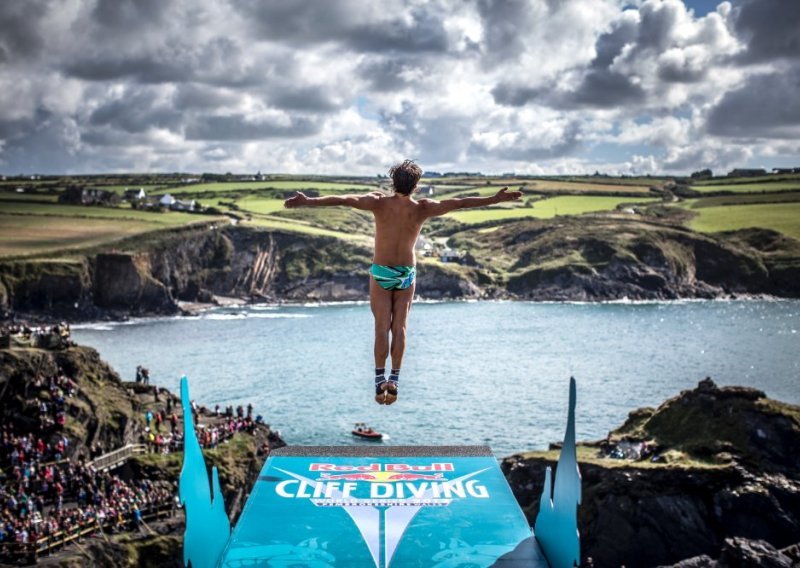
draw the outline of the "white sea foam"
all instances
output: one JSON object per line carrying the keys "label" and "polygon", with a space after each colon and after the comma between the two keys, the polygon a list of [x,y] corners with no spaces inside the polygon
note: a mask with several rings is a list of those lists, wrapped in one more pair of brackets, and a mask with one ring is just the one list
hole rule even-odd
{"label": "white sea foam", "polygon": [[102,331],[111,331],[115,328],[112,324],[106,323],[87,323],[83,324],[75,324],[71,325],[71,329],[81,330]]}
{"label": "white sea foam", "polygon": [[210,313],[202,315],[200,319],[222,321],[228,320],[251,319],[285,319],[306,318],[313,317],[309,314],[283,313],[266,312],[241,312],[239,313]]}

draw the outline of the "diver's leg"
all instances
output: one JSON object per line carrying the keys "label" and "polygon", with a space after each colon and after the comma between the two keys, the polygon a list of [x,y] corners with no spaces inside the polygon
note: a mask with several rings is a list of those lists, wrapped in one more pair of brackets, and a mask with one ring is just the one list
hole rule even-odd
{"label": "diver's leg", "polygon": [[408,289],[395,291],[393,295],[391,329],[391,353],[392,371],[390,375],[385,403],[390,404],[396,400],[399,376],[406,344],[406,335],[407,323],[414,296],[415,284],[412,284]]}
{"label": "diver's leg", "polygon": [[[390,350],[389,333],[391,327],[392,309],[392,291],[384,290],[374,279],[370,277],[370,304],[374,319],[375,332],[374,347],[374,356],[376,372],[376,384],[384,382],[383,374],[378,371],[384,368]],[[379,403],[383,403],[383,391],[376,388],[376,399]]]}

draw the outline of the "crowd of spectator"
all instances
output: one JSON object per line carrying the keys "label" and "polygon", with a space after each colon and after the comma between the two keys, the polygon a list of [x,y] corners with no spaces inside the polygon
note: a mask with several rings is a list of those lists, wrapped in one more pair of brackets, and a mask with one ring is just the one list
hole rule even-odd
{"label": "crowd of spectator", "polygon": [[[253,434],[259,424],[264,424],[261,415],[252,418],[252,405],[248,403],[246,416],[242,406],[237,407],[236,412],[232,406],[227,408],[221,413],[217,404],[213,413],[204,408],[198,407],[193,403],[193,412],[195,419],[197,440],[202,448],[214,448],[240,431]],[[167,409],[158,409],[154,411],[148,410],[145,414],[146,427],[140,438],[140,442],[146,445],[149,452],[155,453],[166,454],[176,451],[182,451],[184,440],[183,431],[179,428],[180,422],[177,412],[169,414]],[[208,418],[205,424],[201,423],[200,416]]]}
{"label": "crowd of spectator", "polygon": [[66,401],[68,397],[75,397],[78,393],[78,385],[74,380],[66,375],[61,368],[56,374],[48,377],[41,373],[37,373],[33,383],[35,394],[29,401],[37,406],[39,425],[39,429],[43,432],[63,429],[66,421]]}
{"label": "crowd of spectator", "polygon": [[[171,506],[174,501],[174,489],[148,480],[125,481],[111,473],[95,471],[84,455],[77,455],[64,429],[70,397],[79,395],[78,383],[60,369],[52,376],[37,372],[25,394],[28,419],[5,421],[0,426],[0,545],[23,547],[44,538],[73,533],[82,528],[101,526],[111,530],[137,527],[142,521],[142,510],[157,505]],[[0,553],[19,550],[0,547]],[[100,448],[93,448],[93,458]]]}
{"label": "crowd of spectator", "polygon": [[[67,423],[73,399],[81,396],[79,384],[60,367],[53,375],[36,370],[32,381],[26,383],[22,396],[25,404],[20,415],[0,424],[0,556],[28,553],[40,543],[63,543],[65,537],[102,530],[134,530],[143,524],[143,511],[170,510],[176,503],[175,487],[167,482],[142,479],[126,480],[110,471],[96,470],[92,461],[104,452],[97,444],[86,449],[71,443]],[[263,423],[261,415],[254,418],[252,405],[229,406],[222,410],[217,405],[213,412],[192,402],[192,409],[195,419],[197,438],[203,448],[214,448],[238,432],[254,433],[258,425]],[[155,453],[182,451],[184,440],[179,400],[168,393],[163,401],[156,397],[151,410],[145,410],[145,423],[139,440]],[[65,324],[47,327],[33,327],[22,324],[7,324],[0,327],[0,335],[36,342],[46,335],[53,335],[69,343],[69,326]],[[141,366],[137,371],[137,383],[149,383],[149,372]],[[259,449],[259,456],[269,452],[269,442]]]}
{"label": "crowd of spectator", "polygon": [[0,488],[0,543],[9,542],[28,544],[60,532],[67,533],[99,523],[107,530],[135,529],[142,523],[141,510],[147,507],[174,503],[174,492],[168,488],[146,480],[127,482],[108,472],[97,472],[84,461],[67,460],[45,463],[37,462],[33,451],[27,461],[18,462]]}
{"label": "crowd of spectator", "polygon": [[53,325],[32,325],[25,323],[12,322],[0,324],[0,347],[36,347],[48,349],[57,349],[74,345],[71,339],[71,332],[69,324],[64,322]]}

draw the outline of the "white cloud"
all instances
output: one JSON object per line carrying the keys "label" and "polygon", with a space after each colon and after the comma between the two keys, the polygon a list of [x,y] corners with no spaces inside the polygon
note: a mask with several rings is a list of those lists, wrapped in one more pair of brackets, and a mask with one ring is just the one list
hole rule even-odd
{"label": "white cloud", "polygon": [[[402,157],[414,157],[427,169],[552,172],[679,172],[706,164],[741,165],[764,158],[788,159],[800,120],[795,101],[800,56],[786,46],[799,45],[800,13],[796,3],[779,0],[742,0],[734,6],[726,1],[700,19],[679,0],[645,0],[632,6],[620,0],[407,0],[399,2],[240,0],[31,0],[0,4],[0,159],[6,172],[170,170],[215,171],[268,171],[375,174]],[[588,158],[601,145],[605,161]]]}

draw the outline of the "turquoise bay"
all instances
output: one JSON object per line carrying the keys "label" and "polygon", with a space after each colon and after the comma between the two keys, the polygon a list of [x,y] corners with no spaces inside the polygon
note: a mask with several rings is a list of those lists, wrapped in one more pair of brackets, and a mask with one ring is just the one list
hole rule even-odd
{"label": "turquoise bay", "polygon": [[391,407],[378,406],[372,399],[372,318],[367,304],[260,306],[213,310],[196,317],[140,320],[116,324],[88,324],[74,328],[75,341],[93,346],[126,380],[132,380],[138,363],[150,368],[152,381],[177,393],[181,374],[189,376],[192,398],[209,407],[252,403],[257,411],[292,444],[359,444],[349,433],[355,421],[365,421],[389,435],[388,444],[489,444],[499,457],[523,450],[544,448],[563,436],[569,376],[576,376],[578,387],[577,438],[598,439],[623,422],[631,409],[658,404],[709,375],[719,384],[751,386],[764,390],[769,397],[800,404],[800,301],[706,301],[663,303],[550,304],[517,302],[419,303],[412,310],[399,401]]}

